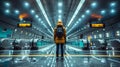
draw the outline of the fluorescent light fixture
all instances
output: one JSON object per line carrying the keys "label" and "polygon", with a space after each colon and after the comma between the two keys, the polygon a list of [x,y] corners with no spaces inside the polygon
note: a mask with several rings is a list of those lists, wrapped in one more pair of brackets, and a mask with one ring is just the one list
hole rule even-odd
{"label": "fluorescent light fixture", "polygon": [[36,15],[34,16],[37,18],[40,16]]}
{"label": "fluorescent light fixture", "polygon": [[57,17],[61,18],[63,16],[60,15]]}
{"label": "fluorescent light fixture", "polygon": [[86,13],[89,14],[90,12],[90,10],[86,10]]}
{"label": "fluorescent light fixture", "polygon": [[46,13],[45,12],[45,11],[41,2],[41,0],[36,0],[36,1],[42,12],[44,16],[52,30],[53,31],[54,31],[50,22],[48,18]]}
{"label": "fluorescent light fixture", "polygon": [[58,13],[62,13],[62,10],[58,10]]}
{"label": "fluorescent light fixture", "polygon": [[40,17],[38,20],[41,21]]}
{"label": "fluorescent light fixture", "polygon": [[32,15],[34,13],[36,12],[33,10],[31,10]]}
{"label": "fluorescent light fixture", "polygon": [[80,23],[78,22],[77,20],[76,24]]}
{"label": "fluorescent light fixture", "polygon": [[113,9],[112,8],[110,12],[112,13],[115,13],[115,10]]}
{"label": "fluorescent light fixture", "polygon": [[6,9],[5,12],[6,13],[10,13],[10,10]]}
{"label": "fluorescent light fixture", "polygon": [[114,7],[116,4],[117,3],[113,2],[109,5],[112,7]]}
{"label": "fluorescent light fixture", "polygon": [[78,21],[81,21],[81,19],[80,17]]}
{"label": "fluorescent light fixture", "polygon": [[41,21],[41,24],[43,24],[43,21]]}
{"label": "fluorescent light fixture", "polygon": [[84,15],[80,16],[83,18],[86,16]]}
{"label": "fluorescent light fixture", "polygon": [[59,2],[58,5],[58,7],[62,7],[63,3],[62,5],[62,2]]}
{"label": "fluorescent light fixture", "polygon": [[6,1],[5,6],[9,7],[10,5],[11,4],[7,2]]}
{"label": "fluorescent light fixture", "polygon": [[30,3],[26,2],[23,4],[27,7],[30,5],[28,4]]}
{"label": "fluorescent light fixture", "polygon": [[96,7],[97,3],[95,2],[94,1],[91,5],[92,7]]}
{"label": "fluorescent light fixture", "polygon": [[107,11],[103,10],[102,9],[101,14],[105,14],[105,12]]}
{"label": "fluorescent light fixture", "polygon": [[81,0],[78,5],[77,8],[74,13],[72,17],[67,26],[68,28],[78,13],[85,1],[86,0]]}
{"label": "fluorescent light fixture", "polygon": [[78,23],[75,23],[75,27],[77,24]]}
{"label": "fluorescent light fixture", "polygon": [[15,10],[15,13],[18,14],[19,14],[19,10]]}

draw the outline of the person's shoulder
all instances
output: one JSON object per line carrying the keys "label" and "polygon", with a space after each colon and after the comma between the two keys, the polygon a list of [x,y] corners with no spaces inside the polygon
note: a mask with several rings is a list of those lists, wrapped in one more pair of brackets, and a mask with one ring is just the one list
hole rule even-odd
{"label": "person's shoulder", "polygon": [[63,29],[66,29],[64,26]]}
{"label": "person's shoulder", "polygon": [[53,29],[56,30],[58,28],[56,27]]}

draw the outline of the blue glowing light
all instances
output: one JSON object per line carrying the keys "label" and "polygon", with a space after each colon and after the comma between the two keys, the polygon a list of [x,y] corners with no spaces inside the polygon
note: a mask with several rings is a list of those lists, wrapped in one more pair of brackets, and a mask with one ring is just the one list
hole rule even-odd
{"label": "blue glowing light", "polygon": [[95,2],[94,1],[91,5],[92,7],[96,7],[97,3]]}
{"label": "blue glowing light", "polygon": [[63,16],[60,15],[57,17],[61,18]]}
{"label": "blue glowing light", "polygon": [[62,13],[62,10],[58,10],[58,13]]}
{"label": "blue glowing light", "polygon": [[6,9],[5,12],[6,13],[10,13],[10,10]]}
{"label": "blue glowing light", "polygon": [[82,18],[86,17],[84,16],[86,15],[82,15]]}
{"label": "blue glowing light", "polygon": [[78,22],[77,20],[76,24],[80,23]]}
{"label": "blue glowing light", "polygon": [[79,21],[81,21],[81,18],[79,18]]}
{"label": "blue glowing light", "polygon": [[40,17],[38,20],[41,21]]}
{"label": "blue glowing light", "polygon": [[115,10],[113,9],[112,8],[110,12],[112,13],[115,13]]}
{"label": "blue glowing light", "polygon": [[35,13],[35,11],[33,10],[31,10],[31,13]]}
{"label": "blue glowing light", "polygon": [[18,14],[19,14],[19,10],[15,10],[15,13]]}
{"label": "blue glowing light", "polygon": [[30,5],[28,4],[30,3],[26,2],[23,4],[27,7]]}
{"label": "blue glowing light", "polygon": [[114,7],[116,4],[117,3],[113,2],[109,5],[112,7]]}
{"label": "blue glowing light", "polygon": [[101,14],[105,14],[105,12],[107,11],[103,10],[102,9]]}
{"label": "blue glowing light", "polygon": [[86,13],[89,14],[90,12],[90,10],[86,10]]}
{"label": "blue glowing light", "polygon": [[59,2],[58,5],[60,7],[63,5],[62,2]]}
{"label": "blue glowing light", "polygon": [[37,18],[40,16],[36,15],[34,16]]}
{"label": "blue glowing light", "polygon": [[6,1],[5,6],[9,7],[10,5],[11,4],[7,2]]}

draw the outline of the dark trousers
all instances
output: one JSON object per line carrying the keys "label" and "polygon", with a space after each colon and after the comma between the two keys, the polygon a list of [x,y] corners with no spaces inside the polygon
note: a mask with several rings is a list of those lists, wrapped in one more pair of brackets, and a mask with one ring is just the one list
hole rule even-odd
{"label": "dark trousers", "polygon": [[56,57],[60,56],[59,55],[59,48],[61,48],[61,57],[63,58],[64,57],[63,53],[64,55],[64,45],[62,44],[56,44]]}

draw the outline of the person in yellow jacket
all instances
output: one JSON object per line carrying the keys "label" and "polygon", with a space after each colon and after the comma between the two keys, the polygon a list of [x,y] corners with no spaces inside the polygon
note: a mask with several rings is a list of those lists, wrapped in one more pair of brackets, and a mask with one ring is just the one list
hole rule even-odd
{"label": "person in yellow jacket", "polygon": [[58,60],[59,53],[59,49],[61,46],[61,58],[63,61],[64,57],[64,48],[66,41],[66,30],[64,26],[63,25],[62,21],[58,21],[57,25],[54,29],[54,40],[56,44],[56,60]]}

